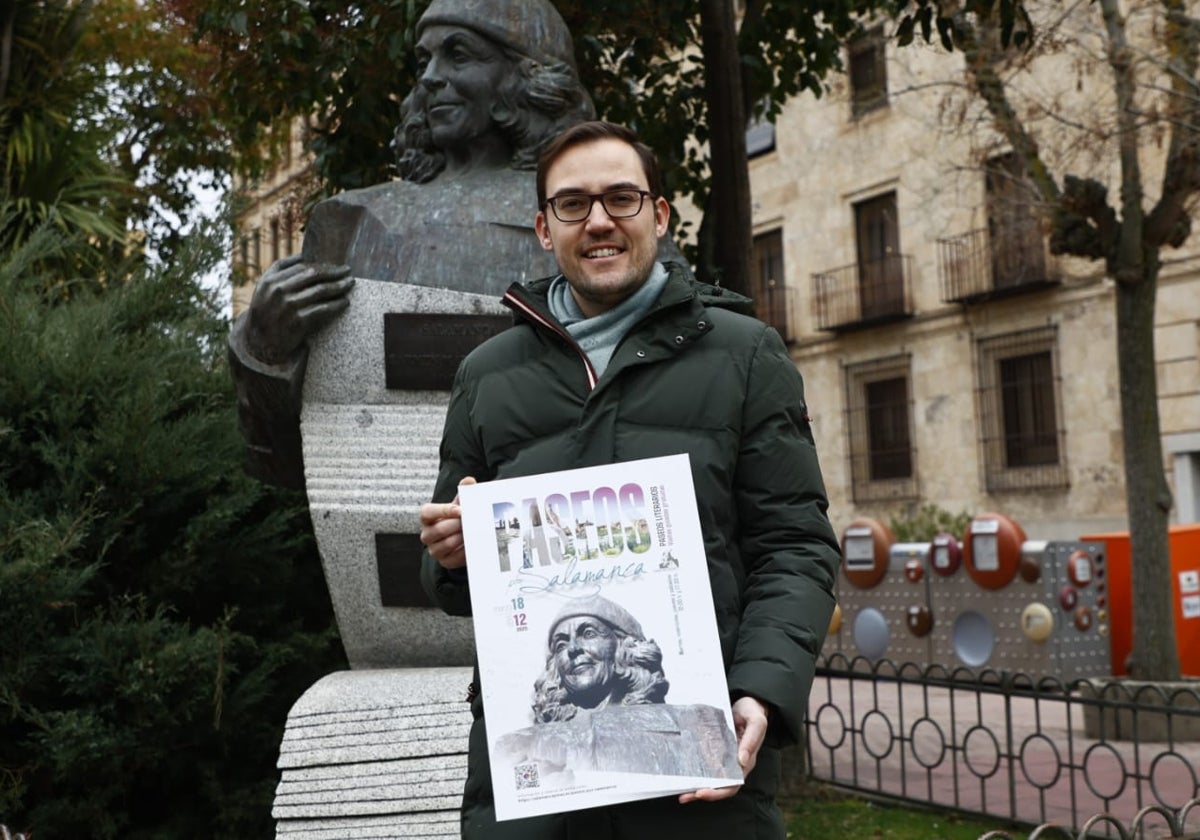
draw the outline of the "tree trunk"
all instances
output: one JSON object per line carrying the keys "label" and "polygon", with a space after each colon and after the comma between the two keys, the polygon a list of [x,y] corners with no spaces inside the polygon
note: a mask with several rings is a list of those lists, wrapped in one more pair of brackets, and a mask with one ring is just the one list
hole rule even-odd
{"label": "tree trunk", "polygon": [[700,0],[701,28],[712,176],[711,193],[706,210],[717,215],[707,227],[713,232],[714,276],[725,288],[751,295],[751,206],[745,135],[746,124],[736,32],[736,22],[732,0]]}
{"label": "tree trunk", "polygon": [[1158,254],[1145,254],[1140,282],[1116,284],[1118,372],[1120,385],[1126,495],[1131,544],[1133,628],[1130,674],[1140,679],[1174,681],[1180,678],[1180,665],[1175,642],[1174,615],[1168,542],[1168,516],[1172,500],[1164,473],[1159,417],[1154,346],[1154,326]]}

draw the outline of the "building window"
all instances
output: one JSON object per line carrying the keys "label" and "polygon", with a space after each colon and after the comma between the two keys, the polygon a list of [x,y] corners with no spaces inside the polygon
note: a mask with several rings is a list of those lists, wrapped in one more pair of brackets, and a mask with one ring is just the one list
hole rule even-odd
{"label": "building window", "polygon": [[1184,433],[1164,436],[1165,449],[1172,461],[1175,509],[1175,521],[1180,524],[1200,522],[1200,432],[1186,432]]}
{"label": "building window", "polygon": [[1047,281],[1047,271],[1041,226],[1036,214],[1036,192],[1027,175],[1023,159],[1012,152],[990,159],[987,163],[985,187],[993,289],[1002,290]]}
{"label": "building window", "polygon": [[1058,450],[1054,379],[1052,359],[1049,350],[1034,353],[998,360],[998,373],[1003,417],[1005,462],[1007,467],[1024,467],[1058,463]]}
{"label": "building window", "polygon": [[252,260],[250,267],[253,274],[257,275],[262,272],[261,252],[262,236],[261,229],[256,227],[250,233],[251,243],[250,241]]}
{"label": "building window", "polygon": [[776,141],[775,134],[775,127],[768,114],[767,109],[769,102],[759,104],[761,111],[761,116],[751,116],[745,135],[746,148],[748,157],[754,157],[774,150]]}
{"label": "building window", "polygon": [[278,261],[281,257],[281,231],[279,218],[271,218],[269,226],[270,230],[270,254],[272,264]]}
{"label": "building window", "polygon": [[904,313],[904,287],[903,264],[900,249],[896,192],[889,193],[854,204],[860,308],[862,321],[869,321]]}
{"label": "building window", "polygon": [[869,457],[869,478],[873,481],[912,477],[912,468],[908,418],[908,380],[903,376],[865,383],[865,403],[867,414],[867,437]]}
{"label": "building window", "polygon": [[294,225],[290,206],[285,204],[283,208],[283,229],[284,255],[292,255],[295,250],[295,240]]}
{"label": "building window", "polygon": [[851,94],[852,114],[856,117],[886,105],[888,101],[886,72],[885,49],[882,27],[876,27],[850,40],[848,47],[848,69]]}
{"label": "building window", "polygon": [[911,358],[908,354],[849,365],[845,369],[846,404],[853,498],[855,502],[865,502],[915,498],[917,494],[916,460],[912,438]]}
{"label": "building window", "polygon": [[787,291],[784,272],[782,231],[777,229],[754,237],[753,254],[756,286],[754,294],[757,317],[777,330],[785,341],[792,341],[789,325]]}
{"label": "building window", "polygon": [[1061,385],[1056,352],[1057,332],[1053,326],[981,340],[978,344],[980,425],[988,492],[1041,488],[1064,487],[1069,483],[1065,455],[1065,431],[1062,424]]}

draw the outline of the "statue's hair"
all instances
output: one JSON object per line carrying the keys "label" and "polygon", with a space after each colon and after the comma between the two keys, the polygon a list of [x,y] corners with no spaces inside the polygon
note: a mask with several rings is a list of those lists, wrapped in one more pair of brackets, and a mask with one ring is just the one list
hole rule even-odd
{"label": "statue's hair", "polygon": [[395,131],[392,146],[397,155],[397,170],[402,179],[424,184],[433,179],[445,166],[445,155],[434,146],[426,112],[424,88],[418,83],[401,103],[401,121]]}
{"label": "statue's hair", "polygon": [[[613,629],[619,639],[614,659],[613,687],[609,699],[609,705],[635,705],[663,703],[669,687],[662,668],[662,651],[655,641],[638,639]],[[579,711],[579,707],[569,701],[569,691],[563,686],[554,655],[547,657],[546,669],[535,682],[532,708],[535,724],[569,720]]]}
{"label": "statue's hair", "polygon": [[[511,169],[534,170],[543,148],[566,127],[594,117],[594,106],[574,71],[567,63],[559,62],[542,64],[507,46],[498,45],[514,70],[500,81],[491,112],[493,122],[512,147]],[[397,171],[402,179],[424,184],[433,179],[445,168],[445,155],[434,145],[427,119],[424,90],[419,80],[401,105],[401,122],[396,131],[392,145],[397,154]]]}

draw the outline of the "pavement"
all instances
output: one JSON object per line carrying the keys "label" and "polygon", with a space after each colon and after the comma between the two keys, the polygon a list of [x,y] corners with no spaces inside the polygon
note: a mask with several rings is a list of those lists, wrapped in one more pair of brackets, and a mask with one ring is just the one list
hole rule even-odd
{"label": "pavement", "polygon": [[1155,742],[1089,737],[1085,731],[1085,705],[1076,697],[1053,693],[1029,697],[979,692],[972,686],[941,687],[873,678],[817,677],[809,700],[810,746],[815,777],[868,792],[998,817],[998,826],[1012,819],[1032,826],[1053,823],[1079,831],[1095,814],[1111,815],[1092,822],[1096,831],[1116,837],[1139,821],[1147,837],[1181,836],[1200,831],[1200,804],[1190,808],[1173,830],[1169,821],[1200,795],[1200,741],[1180,737],[1197,728],[1195,720],[1178,718]]}

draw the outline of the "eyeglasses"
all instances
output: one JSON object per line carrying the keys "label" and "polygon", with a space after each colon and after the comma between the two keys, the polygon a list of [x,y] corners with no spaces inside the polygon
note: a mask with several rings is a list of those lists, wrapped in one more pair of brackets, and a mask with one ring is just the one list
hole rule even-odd
{"label": "eyeglasses", "polygon": [[607,215],[614,219],[621,219],[634,217],[641,211],[645,197],[654,195],[647,190],[622,189],[596,194],[572,193],[561,194],[551,198],[546,201],[559,221],[566,223],[573,223],[585,220],[590,214],[594,203],[599,199]]}

